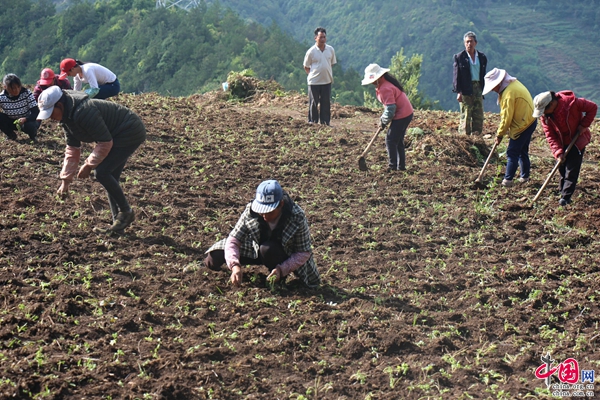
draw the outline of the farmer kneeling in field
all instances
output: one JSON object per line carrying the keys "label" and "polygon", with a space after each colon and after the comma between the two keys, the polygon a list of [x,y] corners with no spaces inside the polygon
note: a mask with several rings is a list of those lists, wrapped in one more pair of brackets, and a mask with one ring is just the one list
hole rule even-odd
{"label": "farmer kneeling in field", "polygon": [[[53,86],[40,93],[38,104],[40,111],[37,120],[44,120],[48,118],[59,121],[64,130],[67,143],[63,167],[60,176],[62,183],[57,192],[61,197],[67,197],[69,186],[75,176],[80,179],[88,178],[94,168],[96,179],[106,190],[113,219],[112,227],[98,231],[121,234],[136,218],[120,186],[119,179],[128,159],[146,139],[146,132],[144,124],[136,114],[125,107],[113,102],[88,98],[87,93],[64,90],[57,86]],[[96,146],[81,168],[77,171],[81,153],[81,143],[96,142]]]}
{"label": "farmer kneeling in field", "polygon": [[[542,126],[549,145],[555,158],[560,161],[559,171],[561,176],[559,184],[561,195],[559,206],[565,206],[569,204],[577,183],[586,146],[590,143],[591,138],[590,125],[594,121],[598,107],[594,102],[581,98],[577,98],[572,91],[552,92],[548,91],[538,94],[534,99],[535,110],[532,117],[541,117]],[[572,148],[565,154],[572,142]]]}
{"label": "farmer kneeling in field", "polygon": [[231,283],[238,287],[242,281],[242,265],[264,265],[271,271],[267,279],[277,282],[293,272],[309,287],[317,287],[320,283],[320,277],[312,254],[310,232],[304,211],[293,201],[276,180],[266,180],[258,186],[255,199],[248,204],[229,236],[213,245],[208,251],[204,263],[207,268],[218,271],[224,262],[231,271]]}

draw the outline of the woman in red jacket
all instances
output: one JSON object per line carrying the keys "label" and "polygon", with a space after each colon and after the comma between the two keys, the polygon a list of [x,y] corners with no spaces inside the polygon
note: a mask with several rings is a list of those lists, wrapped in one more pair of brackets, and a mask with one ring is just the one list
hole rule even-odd
{"label": "woman in red jacket", "polygon": [[[563,91],[559,92],[544,92],[537,95],[534,99],[534,117],[541,117],[542,127],[554,157],[561,162],[559,170],[561,176],[559,187],[561,193],[560,206],[565,206],[570,203],[578,180],[585,148],[591,139],[591,133],[589,127],[594,120],[597,110],[597,104],[583,98],[577,98],[572,91]],[[569,153],[565,156],[565,151],[578,133],[580,133]]]}

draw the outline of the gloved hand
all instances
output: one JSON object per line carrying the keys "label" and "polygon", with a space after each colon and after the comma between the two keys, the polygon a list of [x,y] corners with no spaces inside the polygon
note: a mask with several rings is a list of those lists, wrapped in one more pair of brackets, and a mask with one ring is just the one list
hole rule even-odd
{"label": "gloved hand", "polygon": [[84,91],[90,98],[93,98],[99,93],[100,89],[98,88],[89,88]]}

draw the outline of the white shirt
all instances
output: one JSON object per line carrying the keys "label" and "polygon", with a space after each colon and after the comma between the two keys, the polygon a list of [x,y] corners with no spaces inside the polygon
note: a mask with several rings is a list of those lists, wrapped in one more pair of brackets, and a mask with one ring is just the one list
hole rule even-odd
{"label": "white shirt", "polygon": [[101,85],[114,82],[118,77],[110,70],[98,64],[92,63],[88,63],[81,65],[83,77],[78,74],[74,77],[74,90],[78,91],[82,90],[83,83],[88,83],[91,88],[97,88]]}
{"label": "white shirt", "polygon": [[307,78],[308,85],[321,85],[333,83],[332,65],[336,64],[336,60],[334,48],[326,43],[325,48],[322,52],[316,44],[307,50],[304,60],[304,68],[311,68]]}

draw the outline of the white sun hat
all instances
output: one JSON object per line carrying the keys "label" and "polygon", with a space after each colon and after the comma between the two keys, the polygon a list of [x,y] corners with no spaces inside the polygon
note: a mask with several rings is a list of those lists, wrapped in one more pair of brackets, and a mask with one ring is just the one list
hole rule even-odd
{"label": "white sun hat", "polygon": [[494,68],[485,75],[484,79],[485,83],[484,88],[481,95],[485,95],[491,92],[496,86],[502,82],[506,75],[506,71],[502,69]]}
{"label": "white sun hat", "polygon": [[44,90],[40,95],[38,99],[38,107],[40,111],[37,117],[37,120],[43,120],[47,119],[51,116],[54,109],[55,104],[62,98],[63,92],[61,88],[57,86],[52,86]]}
{"label": "white sun hat", "polygon": [[534,105],[533,118],[537,118],[543,115],[545,110],[548,105],[552,100],[552,96],[550,91],[546,91],[537,95],[533,100]]}
{"label": "white sun hat", "polygon": [[391,71],[389,69],[380,67],[378,64],[370,64],[365,70],[365,74],[361,84],[366,85],[370,84],[374,82],[387,72]]}

